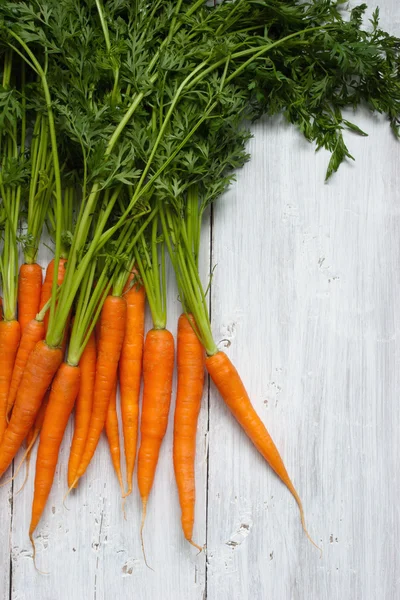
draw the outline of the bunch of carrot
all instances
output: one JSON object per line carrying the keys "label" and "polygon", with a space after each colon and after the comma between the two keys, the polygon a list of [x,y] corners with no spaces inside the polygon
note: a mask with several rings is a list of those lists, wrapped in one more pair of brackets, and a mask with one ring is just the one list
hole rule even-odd
{"label": "bunch of carrot", "polygon": [[[76,488],[89,466],[104,430],[123,498],[132,493],[135,464],[143,510],[141,534],[170,410],[175,353],[174,335],[167,329],[166,254],[171,258],[183,311],[178,323],[176,356],[178,375],[175,407],[173,458],[185,539],[201,550],[193,540],[195,505],[195,445],[205,372],[209,374],[224,401],[261,454],[292,493],[299,507],[302,525],[307,534],[301,501],[274,443],[255,410],[235,367],[213,340],[205,291],[199,273],[200,234],[204,210],[222,194],[232,180],[232,172],[248,159],[245,148],[249,135],[243,124],[246,119],[284,110],[289,120],[299,125],[306,137],[332,150],[330,174],[348,154],[342,135],[342,128],[358,129],[340,116],[343,105],[364,102],[389,116],[394,131],[400,111],[400,86],[393,76],[399,42],[375,28],[371,35],[362,30],[359,13],[346,22],[328,1],[317,10],[300,2],[284,11],[280,2],[229,1],[212,8],[201,0],[103,3],[80,2],[37,1],[0,6],[1,37],[0,224],[2,235],[0,270],[3,297],[0,327],[0,476],[4,474],[24,443],[26,460],[39,436],[30,529],[31,541],[49,496],[67,423],[75,407],[75,424],[69,459],[67,490]],[[55,258],[48,265],[44,282],[37,259],[43,235],[52,240]],[[144,335],[145,299],[152,315],[152,329]],[[123,446],[121,450],[117,400],[121,402]],[[338,95],[346,86],[354,89],[354,94]],[[341,53],[329,52],[332,42],[340,47]],[[120,463],[125,455],[125,477]],[[21,248],[25,262],[18,264]],[[143,380],[142,410],[139,401]]]}

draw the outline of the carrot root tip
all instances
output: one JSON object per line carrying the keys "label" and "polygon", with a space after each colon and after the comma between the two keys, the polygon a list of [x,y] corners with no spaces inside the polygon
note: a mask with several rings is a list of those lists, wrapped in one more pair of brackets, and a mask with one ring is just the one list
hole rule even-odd
{"label": "carrot root tip", "polygon": [[68,489],[63,499],[63,505],[65,509],[69,511],[70,509],[66,506],[65,502],[67,498],[73,489],[75,488],[79,478],[77,477],[76,477],[69,488]]}
{"label": "carrot root tip", "polygon": [[35,543],[33,537],[33,532],[31,532],[29,533],[29,537],[32,547],[32,552],[33,550],[32,557],[33,561],[35,570],[40,574],[43,575],[49,575],[49,573],[47,572],[45,572],[39,569],[36,562],[36,548]]}
{"label": "carrot root tip", "polygon": [[200,554],[204,549],[205,548],[197,544],[191,539],[187,539],[188,542],[199,551],[198,553]]}
{"label": "carrot root tip", "polygon": [[145,550],[143,532],[146,517],[147,507],[147,499],[142,499],[142,516],[141,521],[140,532],[141,544],[144,561],[147,567],[148,568],[154,572],[154,569],[148,564],[146,555]]}

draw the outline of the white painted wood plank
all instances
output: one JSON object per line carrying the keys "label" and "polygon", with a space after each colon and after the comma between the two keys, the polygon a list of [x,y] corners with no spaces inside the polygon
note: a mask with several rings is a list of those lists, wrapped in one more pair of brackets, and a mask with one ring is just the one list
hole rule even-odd
{"label": "white painted wood plank", "polygon": [[[381,120],[364,115],[356,120],[371,133],[367,140],[348,135],[349,146],[357,161],[355,165],[344,165],[328,185],[323,184],[327,155],[313,155],[312,148],[293,131],[274,120],[255,126],[255,137],[250,146],[253,161],[239,173],[238,182],[215,208],[213,235],[213,263],[217,265],[212,291],[213,326],[217,340],[230,339],[229,355],[238,368],[256,406],[282,453],[290,474],[303,499],[310,531],[324,551],[322,560],[302,533],[295,501],[257,453],[235,422],[212,386],[209,441],[210,461],[208,517],[208,600],[293,599],[394,599],[399,597],[399,454],[398,432],[400,423],[399,386],[400,277],[399,270],[400,223],[398,184],[400,172],[400,147]],[[385,25],[400,19],[399,3],[389,0],[381,3]]]}
{"label": "white painted wood plank", "polygon": [[[67,490],[66,475],[72,428],[71,422],[62,447],[56,477],[48,503],[36,534],[37,566],[50,574],[42,575],[34,571],[28,533],[33,487],[33,468],[26,489],[14,499],[13,529],[12,533],[13,573],[12,600],[68,600],[72,598],[102,600],[113,598],[138,597],[144,600],[159,598],[173,598],[177,600],[203,599],[205,585],[205,555],[200,555],[184,540],[180,525],[180,512],[173,471],[172,445],[173,408],[172,406],[170,424],[161,452],[154,486],[148,507],[145,535],[147,557],[155,572],[148,570],[143,560],[139,536],[141,509],[137,488],[126,504],[127,521],[123,519],[118,484],[111,464],[106,439],[102,440],[88,471],[78,490],[70,495],[65,502],[69,510],[63,507],[63,498]],[[206,542],[206,473],[207,387],[199,423],[197,451],[196,482],[198,492],[194,536],[201,544]],[[175,335],[177,320],[181,309],[171,271],[169,274],[169,307],[168,326]],[[205,226],[203,236],[202,269],[205,277],[209,270],[209,228]],[[21,473],[16,482],[16,490],[24,477]],[[44,265],[48,259],[47,254],[41,257]],[[152,326],[149,318],[146,326]]]}
{"label": "white painted wood plank", "polygon": [[[7,484],[0,488],[0,572],[0,600],[9,600],[10,574],[10,549],[11,527],[11,519],[12,497],[11,484]],[[5,480],[10,477],[11,469],[9,469],[5,476]]]}

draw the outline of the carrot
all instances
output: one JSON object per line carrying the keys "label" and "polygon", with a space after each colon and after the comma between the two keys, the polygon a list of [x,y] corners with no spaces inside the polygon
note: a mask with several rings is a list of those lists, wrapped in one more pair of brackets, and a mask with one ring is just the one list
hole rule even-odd
{"label": "carrot", "polygon": [[119,369],[121,404],[122,421],[124,440],[124,446],[126,465],[126,476],[128,488],[127,495],[132,492],[132,481],[137,449],[139,406],[139,402],[143,355],[145,308],[145,290],[143,286],[139,288],[135,284],[124,294],[127,304],[127,314],[125,335],[119,365]]}
{"label": "carrot", "polygon": [[12,373],[20,339],[20,325],[18,321],[14,320],[4,320],[0,322],[0,443],[2,440],[7,424],[7,400],[12,378]]}
{"label": "carrot", "polygon": [[24,453],[12,477],[0,484],[0,487],[8,484],[15,480],[22,466],[25,461],[26,467],[26,471],[23,483],[17,493],[20,493],[25,485],[28,478],[30,458],[31,452],[40,432],[43,422],[49,395],[49,389],[44,398],[34,423],[27,436],[26,441],[26,448]]}
{"label": "carrot", "polygon": [[50,348],[45,341],[38,341],[28,360],[18,390],[11,418],[0,445],[0,476],[4,473],[15,456],[33,424],[45,394],[62,360],[62,352],[60,348]]}
{"label": "carrot", "polygon": [[27,481],[29,475],[30,459],[32,450],[39,435],[42,427],[50,393],[50,389],[46,393],[39,410],[34,423],[27,436],[26,441],[26,450],[14,474],[13,479],[15,478],[25,460],[26,467],[24,480],[22,484],[17,493],[18,494],[22,491]]}
{"label": "carrot", "polygon": [[178,322],[177,351],[177,364],[178,374],[174,426],[173,456],[175,476],[177,484],[181,509],[181,520],[183,532],[187,540],[201,551],[203,549],[192,541],[194,520],[195,496],[195,474],[194,470],[197,424],[203,391],[204,377],[205,355],[204,349],[190,323],[189,318],[193,323],[193,317],[182,314]]}
{"label": "carrot", "polygon": [[147,334],[144,345],[143,366],[143,402],[141,420],[141,441],[139,450],[137,471],[139,490],[142,502],[143,513],[141,531],[143,527],[148,499],[153,483],[161,445],[167,429],[171,397],[174,360],[174,340],[172,334],[167,329],[152,329]]}
{"label": "carrot", "polygon": [[59,450],[69,418],[79,391],[80,379],[80,366],[72,366],[67,363],[63,363],[58,370],[52,386],[41,432],[37,456],[31,521],[29,529],[29,536],[33,544],[33,534],[38,524],[51,489],[58,458]]}
{"label": "carrot", "polygon": [[12,373],[12,377],[8,395],[6,416],[8,418],[14,404],[17,393],[24,371],[26,365],[30,355],[36,345],[36,343],[44,338],[44,322],[41,320],[33,319],[24,327],[16,356]]}
{"label": "carrot", "polygon": [[125,496],[124,487],[121,469],[120,454],[121,456],[120,450],[119,431],[117,409],[116,405],[117,395],[117,381],[116,379],[111,394],[107,414],[105,426],[112,462],[117,476],[123,498]]}
{"label": "carrot", "polygon": [[89,429],[84,452],[76,475],[76,479],[80,478],[85,472],[92,458],[105,425],[110,398],[116,377],[125,330],[126,314],[126,300],[120,296],[107,296],[104,302],[101,315],[101,327],[97,358],[94,391],[94,399]]}
{"label": "carrot", "polygon": [[42,268],[36,263],[28,264],[26,263],[21,265],[19,273],[18,292],[18,318],[21,328],[21,333],[22,335],[26,326],[36,315],[39,311],[41,295],[42,281]]}
{"label": "carrot", "polygon": [[293,495],[299,508],[302,526],[307,536],[314,545],[316,545],[309,535],[306,527],[302,502],[288,474],[282,459],[270,435],[254,408],[237,371],[226,354],[221,350],[213,355],[206,358],[206,368],[223,399],[242,428],[260,453]]}
{"label": "carrot", "polygon": [[[52,286],[54,275],[54,258],[49,263],[47,267],[45,279],[42,286],[40,302],[40,309],[41,311],[46,303],[47,303],[51,296]],[[65,273],[66,267],[67,259],[60,257],[59,261],[57,282],[59,286],[63,281]],[[47,313],[44,320],[45,324],[45,330],[47,333],[49,318],[49,313]]]}
{"label": "carrot", "polygon": [[76,474],[85,447],[91,416],[96,366],[96,345],[94,332],[92,332],[81,358],[79,364],[81,371],[81,381],[75,409],[75,424],[74,433],[71,445],[68,468],[68,488],[73,487]]}

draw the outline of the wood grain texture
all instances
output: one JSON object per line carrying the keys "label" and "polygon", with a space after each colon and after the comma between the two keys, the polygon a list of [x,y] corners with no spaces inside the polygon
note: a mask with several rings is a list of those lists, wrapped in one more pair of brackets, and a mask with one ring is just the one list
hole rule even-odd
{"label": "wood grain texture", "polygon": [[[207,542],[207,561],[183,540],[172,462],[172,418],[162,450],[148,512],[145,535],[148,558],[154,573],[145,567],[139,543],[140,504],[137,489],[127,504],[127,520],[123,519],[118,487],[104,438],[78,490],[63,503],[72,423],[64,440],[53,489],[37,534],[37,566],[50,574],[41,576],[33,567],[28,537],[34,468],[22,494],[16,495],[24,476],[22,469],[13,486],[0,487],[0,600],[107,600],[127,597],[142,600],[348,600],[396,600],[400,597],[398,540],[400,533],[399,505],[400,355],[400,206],[399,202],[400,150],[383,119],[359,113],[355,121],[367,130],[370,138],[346,137],[357,162],[344,165],[326,186],[323,180],[328,158],[324,152],[314,155],[313,148],[280,120],[265,121],[254,127],[250,149],[252,161],[238,173],[238,181],[215,207],[211,227],[207,218],[203,233],[202,270],[205,282],[211,266],[216,266],[210,294],[214,335],[237,366],[258,410],[274,438],[303,501],[310,532],[323,549],[322,560],[303,534],[294,500],[268,468],[232,418],[213,387],[205,389],[197,443],[197,501],[194,537],[199,543]],[[400,8],[397,0],[380,0],[383,25],[400,34]],[[175,335],[180,307],[170,273],[169,297],[169,326]],[[43,265],[48,261],[49,251],[43,247],[40,258]]]}
{"label": "wood grain texture", "polygon": [[[215,391],[211,387],[208,548],[208,598],[303,600],[399,598],[399,521],[398,494],[400,459],[398,432],[400,424],[399,387],[400,278],[399,269],[400,225],[398,186],[400,171],[400,149],[382,119],[360,113],[355,120],[370,133],[368,139],[346,136],[357,163],[344,165],[326,186],[323,180],[328,157],[322,153],[314,156],[311,148],[293,131],[277,120],[259,123],[249,149],[254,159],[239,174],[237,183],[214,210],[212,262],[216,265],[212,290],[212,319],[216,339],[229,341],[228,354],[240,370],[255,405],[280,449],[290,474],[304,502],[310,532],[323,549],[322,560],[301,531],[297,506],[282,483],[273,475],[232,418]],[[382,11],[385,24],[399,11],[398,4],[386,2]]]}

